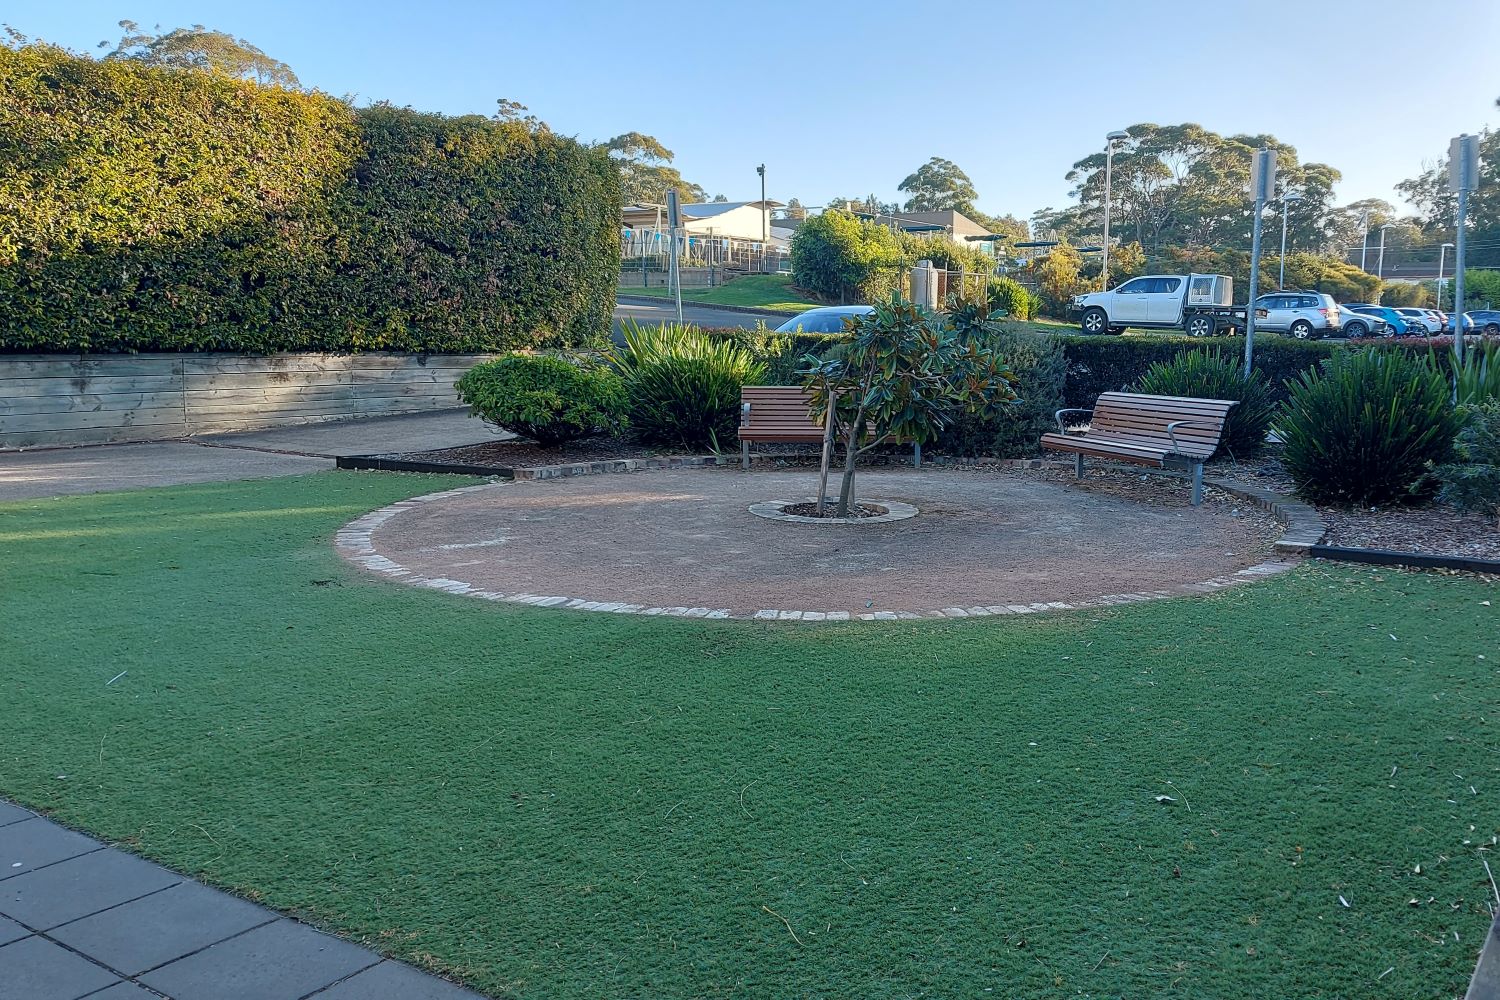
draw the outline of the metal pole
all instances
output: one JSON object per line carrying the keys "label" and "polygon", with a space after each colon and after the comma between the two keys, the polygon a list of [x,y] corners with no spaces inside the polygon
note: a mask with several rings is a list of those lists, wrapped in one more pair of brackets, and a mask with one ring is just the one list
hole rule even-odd
{"label": "metal pole", "polygon": [[1383,264],[1385,237],[1387,226],[1382,226],[1380,232],[1380,239],[1377,269],[1377,277],[1383,279]]}
{"label": "metal pole", "polygon": [[1446,250],[1450,244],[1444,243],[1440,247],[1440,261],[1436,284],[1436,309],[1442,311],[1442,296],[1444,277],[1444,270]]}
{"label": "metal pole", "polygon": [[1368,218],[1369,216],[1368,209],[1361,214],[1362,236],[1361,261],[1360,266],[1361,270],[1367,272],[1366,261],[1368,234]]}
{"label": "metal pole", "polygon": [[1264,198],[1256,198],[1255,202],[1246,323],[1246,339],[1244,368],[1246,381],[1251,378],[1253,359],[1253,350],[1256,315],[1255,303],[1258,293],[1262,232],[1262,216],[1265,203]]}
{"label": "metal pole", "polygon": [[1107,139],[1106,152],[1106,169],[1104,203],[1102,267],[1102,290],[1107,291],[1109,274],[1108,267],[1110,228],[1111,184],[1113,139]]}
{"label": "metal pole", "polygon": [[1454,340],[1455,359],[1461,366],[1465,355],[1464,308],[1465,223],[1468,201],[1468,184],[1460,186],[1456,216],[1455,267],[1454,283],[1455,287],[1455,310],[1457,317],[1455,321]]}
{"label": "metal pole", "polygon": [[679,326],[683,324],[683,314],[679,258],[679,230],[674,228],[672,232],[671,258],[670,265],[670,276],[674,287],[676,314],[677,322]]}
{"label": "metal pole", "polygon": [[1280,268],[1278,282],[1278,290],[1285,290],[1285,263],[1287,235],[1289,200],[1283,195],[1283,212],[1280,254]]}
{"label": "metal pole", "polygon": [[[766,169],[764,163],[758,167],[761,183],[761,209],[763,220],[763,243],[768,241],[768,225],[769,211],[766,205]],[[763,264],[761,269],[764,270]]]}

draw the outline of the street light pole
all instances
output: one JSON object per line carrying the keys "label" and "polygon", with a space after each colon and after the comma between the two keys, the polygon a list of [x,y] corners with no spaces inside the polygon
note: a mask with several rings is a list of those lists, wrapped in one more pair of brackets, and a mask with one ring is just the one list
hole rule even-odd
{"label": "street light pole", "polygon": [[768,226],[769,210],[766,204],[766,168],[764,164],[760,164],[757,168],[761,183],[761,208],[763,219],[763,243],[768,242]]}
{"label": "street light pole", "polygon": [[1436,293],[1437,302],[1436,307],[1440,312],[1442,309],[1442,302],[1444,283],[1444,271],[1446,250],[1455,245],[1447,242],[1441,244],[1440,251],[1440,260],[1436,285]]}
{"label": "street light pole", "polygon": [[1361,212],[1362,241],[1360,269],[1367,272],[1366,261],[1367,247],[1368,241],[1369,213],[1368,209]]}
{"label": "street light pole", "polygon": [[1380,238],[1377,268],[1377,276],[1383,280],[1383,263],[1385,244],[1385,231],[1392,227],[1392,224],[1385,224],[1380,227]]}
{"label": "street light pole", "polygon": [[1111,183],[1113,146],[1116,140],[1130,139],[1129,133],[1123,130],[1117,130],[1106,134],[1106,169],[1104,203],[1102,261],[1101,279],[1102,289],[1107,291],[1109,278],[1108,264],[1110,237]]}
{"label": "street light pole", "polygon": [[1287,242],[1288,220],[1288,209],[1291,202],[1300,201],[1303,195],[1291,192],[1283,193],[1283,219],[1280,256],[1280,271],[1278,281],[1278,290],[1285,290],[1285,261]]}

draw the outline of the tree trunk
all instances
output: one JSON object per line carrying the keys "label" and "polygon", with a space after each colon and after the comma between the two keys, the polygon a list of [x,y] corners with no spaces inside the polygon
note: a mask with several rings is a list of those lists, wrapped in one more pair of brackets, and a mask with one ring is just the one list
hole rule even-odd
{"label": "tree trunk", "polygon": [[830,392],[828,401],[822,447],[819,484],[817,496],[816,516],[821,517],[826,513],[827,486],[834,440],[835,413],[833,396]]}
{"label": "tree trunk", "polygon": [[857,436],[851,433],[851,440],[847,441],[845,468],[842,475],[840,499],[837,513],[839,517],[848,517],[851,508],[855,502],[855,478],[857,455]]}

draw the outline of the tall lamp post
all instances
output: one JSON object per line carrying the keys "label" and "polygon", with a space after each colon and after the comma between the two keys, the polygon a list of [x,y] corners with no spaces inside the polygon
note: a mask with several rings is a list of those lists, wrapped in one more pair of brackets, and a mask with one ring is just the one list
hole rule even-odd
{"label": "tall lamp post", "polygon": [[1288,220],[1288,209],[1290,203],[1302,200],[1303,195],[1295,192],[1284,192],[1282,199],[1283,207],[1283,221],[1281,239],[1280,262],[1280,271],[1278,281],[1278,290],[1285,290],[1285,260],[1287,244]]}
{"label": "tall lamp post", "polygon": [[757,166],[757,172],[760,178],[761,186],[761,208],[763,219],[763,244],[768,242],[768,226],[769,210],[766,204],[766,168],[764,164]]}
{"label": "tall lamp post", "polygon": [[1106,139],[1106,168],[1104,202],[1102,266],[1101,274],[1103,290],[1107,290],[1109,277],[1108,264],[1110,237],[1110,223],[1112,159],[1115,141],[1131,139],[1129,132],[1122,130],[1108,132]]}
{"label": "tall lamp post", "polygon": [[1437,299],[1436,308],[1441,312],[1444,286],[1444,273],[1446,250],[1453,247],[1455,244],[1446,242],[1441,244],[1440,251],[1440,259],[1436,285]]}
{"label": "tall lamp post", "polygon": [[1383,278],[1383,263],[1385,244],[1385,233],[1389,228],[1393,228],[1395,224],[1385,224],[1380,227],[1380,238],[1377,269],[1377,277]]}

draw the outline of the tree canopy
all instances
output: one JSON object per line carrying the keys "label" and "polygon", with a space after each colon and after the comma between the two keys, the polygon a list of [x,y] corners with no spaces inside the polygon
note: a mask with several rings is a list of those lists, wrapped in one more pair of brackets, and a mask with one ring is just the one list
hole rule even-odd
{"label": "tree canopy", "polygon": [[898,186],[898,190],[910,195],[903,208],[907,211],[936,211],[953,210],[970,217],[975,214],[974,203],[978,193],[968,175],[952,161],[934,156],[914,173],[907,176]]}
{"label": "tree canopy", "polygon": [[[202,25],[174,29],[164,34],[154,34],[144,31],[133,21],[123,20],[118,23],[124,34],[114,49],[103,56],[105,60],[129,59],[159,68],[200,70],[222,73],[231,77],[290,88],[299,88],[299,80],[288,65],[271,57],[250,42]],[[100,42],[101,49],[111,43]]]}
{"label": "tree canopy", "polygon": [[666,202],[666,191],[676,189],[685,203],[699,203],[708,201],[708,192],[699,185],[686,181],[672,163],[675,154],[654,137],[637,132],[630,132],[616,136],[602,145],[620,170],[623,204],[660,204]]}

